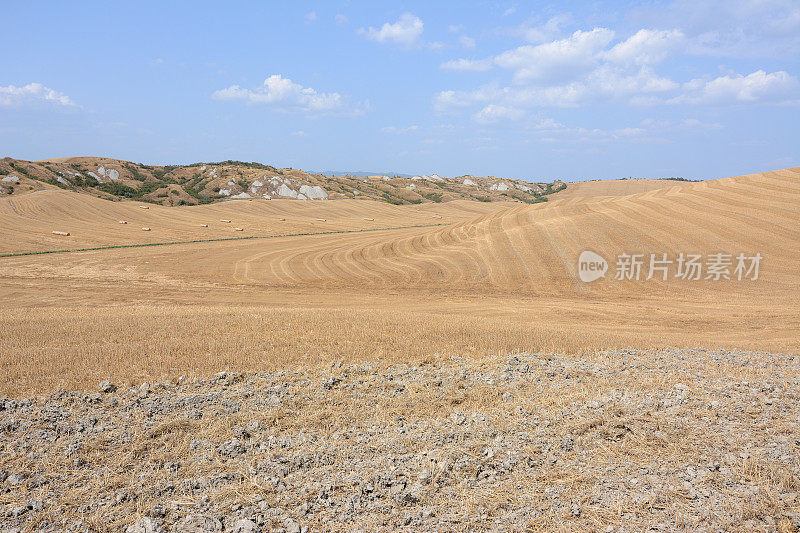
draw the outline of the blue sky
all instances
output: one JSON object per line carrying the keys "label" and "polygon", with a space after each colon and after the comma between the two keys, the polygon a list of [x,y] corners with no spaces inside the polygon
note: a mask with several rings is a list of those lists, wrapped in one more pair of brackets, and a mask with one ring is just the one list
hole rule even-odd
{"label": "blue sky", "polygon": [[5,24],[0,43],[0,155],[30,159],[74,155],[100,155],[154,164],[237,159],[305,169],[491,175],[527,179],[649,177],[713,178],[800,165],[800,2],[789,0],[602,2],[328,2],[157,2],[0,2]]}

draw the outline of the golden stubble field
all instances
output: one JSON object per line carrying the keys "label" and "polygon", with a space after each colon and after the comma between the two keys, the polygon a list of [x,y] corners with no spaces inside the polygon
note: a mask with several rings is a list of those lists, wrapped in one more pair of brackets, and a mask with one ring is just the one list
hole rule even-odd
{"label": "golden stubble field", "polygon": [[[607,348],[714,347],[800,352],[800,168],[706,182],[681,184],[633,193],[627,184],[623,195],[555,197],[545,204],[456,202],[400,207],[368,201],[238,201],[208,206],[142,209],[136,202],[115,203],[64,191],[45,191],[0,200],[0,254],[117,245],[259,236],[275,237],[0,258],[0,366],[3,394],[22,395],[60,388],[92,389],[101,378],[130,383],[182,375],[207,375],[221,370],[250,371],[327,365],[332,361],[414,361],[433,356],[481,356],[514,351],[588,353]],[[614,280],[613,262],[620,253],[712,254],[720,252],[763,256],[758,280]],[[600,254],[611,263],[606,278],[587,284],[576,279],[577,256],[587,248]],[[277,235],[371,230],[365,231],[282,237]],[[68,238],[51,234],[54,230],[71,232]]]}

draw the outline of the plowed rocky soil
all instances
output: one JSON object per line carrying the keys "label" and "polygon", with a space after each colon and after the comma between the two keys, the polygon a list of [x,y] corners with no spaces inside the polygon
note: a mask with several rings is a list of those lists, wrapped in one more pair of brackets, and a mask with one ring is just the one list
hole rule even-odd
{"label": "plowed rocky soil", "polygon": [[789,531],[800,524],[798,356],[771,353],[672,349],[653,351],[607,351],[588,356],[519,353],[480,359],[431,358],[414,365],[355,364],[246,375],[222,373],[206,379],[185,379],[121,389],[106,381],[94,392],[58,392],[27,399],[0,399],[0,526],[3,531],[288,531],[385,531],[566,530],[614,531],[739,530]]}

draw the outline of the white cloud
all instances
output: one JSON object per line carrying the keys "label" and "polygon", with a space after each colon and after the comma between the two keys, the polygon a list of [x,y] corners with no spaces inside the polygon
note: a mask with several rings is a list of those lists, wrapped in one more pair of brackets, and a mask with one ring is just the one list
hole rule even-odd
{"label": "white cloud", "polygon": [[292,136],[301,137],[305,137],[308,135],[305,131],[301,130],[298,130],[291,133]]}
{"label": "white cloud", "polygon": [[340,25],[344,25],[348,23],[349,21],[348,17],[342,14],[337,14],[334,19],[336,23]]}
{"label": "white cloud", "polygon": [[315,11],[312,11],[307,13],[304,17],[307,23],[313,22],[317,20],[317,15]]}
{"label": "white cloud", "polygon": [[782,103],[800,103],[800,83],[797,78],[784,71],[767,73],[761,69],[746,76],[737,74],[718,77],[712,80],[695,79],[683,85],[684,93],[668,101],[668,103],[710,104],[714,105],[761,102]]}
{"label": "white cloud", "polygon": [[474,49],[476,46],[476,41],[475,39],[465,35],[461,35],[459,38],[459,43],[465,48],[470,49]]}
{"label": "white cloud", "polygon": [[650,130],[698,130],[702,131],[717,130],[723,129],[722,125],[718,123],[708,123],[695,118],[687,118],[679,120],[664,120],[644,119],[641,123],[642,126]]}
{"label": "white cloud", "polygon": [[401,128],[393,126],[388,126],[381,129],[381,131],[385,133],[396,134],[407,134],[412,133],[418,130],[420,128],[416,125],[412,125],[407,127]]}
{"label": "white cloud", "polygon": [[513,6],[507,9],[503,12],[503,16],[508,16],[516,12],[517,9],[516,6]]}
{"label": "white cloud", "polygon": [[[536,45],[523,45],[484,59],[455,59],[439,64],[442,70],[469,72],[485,72],[496,66],[510,71],[513,84],[505,87],[496,83],[469,90],[439,92],[433,99],[434,110],[439,113],[469,110],[477,121],[489,122],[491,117],[508,109],[524,111],[544,107],[573,107],[601,102],[614,102],[640,106],[672,104],[696,104],[719,105],[753,103],[800,104],[800,80],[783,70],[771,73],[760,70],[748,75],[730,74],[714,78],[698,78],[682,84],[656,71],[656,67],[672,55],[689,53],[690,39],[684,31],[678,28],[666,30],[642,29],[622,40],[614,42],[614,31],[606,28],[595,28],[590,31],[576,31],[567,37]],[[680,127],[697,129],[702,125],[686,122]],[[560,19],[552,19],[546,24],[556,29]],[[751,0],[777,3],[782,0]]]}
{"label": "white cloud", "polygon": [[652,3],[651,7],[635,9],[635,17],[646,25],[666,26],[680,28],[687,36],[686,47],[694,54],[736,58],[749,57],[763,57],[771,59],[781,55],[789,57],[800,52],[800,3],[796,0],[674,0],[668,3]]}
{"label": "white cloud", "polygon": [[473,115],[473,119],[477,122],[484,123],[489,123],[512,120],[518,120],[524,117],[525,113],[523,110],[507,106],[493,104],[489,104]]}
{"label": "white cloud", "polygon": [[480,89],[473,91],[460,91],[448,90],[437,93],[433,98],[434,108],[437,113],[445,113],[458,108],[465,108],[480,102],[489,100],[494,94],[493,90],[489,89],[493,94],[484,94],[484,89]]}
{"label": "white cloud", "polygon": [[591,72],[587,77],[585,83],[588,88],[602,96],[614,97],[663,92],[677,89],[680,85],[668,78],[660,77],[649,67],[642,67],[633,71],[613,67],[609,65],[604,65]]}
{"label": "white cloud", "polygon": [[448,28],[450,32],[454,33],[458,33],[464,30],[465,29],[464,25],[459,24],[457,25],[450,25]]}
{"label": "white cloud", "polygon": [[551,17],[545,24],[534,27],[523,26],[512,33],[516,34],[520,34],[526,41],[537,44],[543,43],[554,40],[562,34],[561,27],[571,21],[571,16],[564,14]]}
{"label": "white cloud", "polygon": [[604,28],[596,28],[590,31],[577,31],[567,38],[535,46],[525,45],[505,52],[495,57],[494,61],[497,65],[514,71],[514,80],[519,83],[530,81],[553,81],[573,79],[591,70],[598,62],[600,52],[610,43],[614,36],[614,31]]}
{"label": "white cloud", "polygon": [[371,26],[366,30],[362,28],[358,31],[369,39],[382,43],[388,42],[408,47],[415,45],[419,40],[423,32],[423,20],[410,13],[405,13],[394,23],[385,22],[379,30]]}
{"label": "white cloud", "polygon": [[492,62],[490,59],[478,60],[471,60],[462,58],[462,59],[453,60],[445,62],[440,65],[440,68],[444,70],[461,71],[486,71],[492,69]]}
{"label": "white cloud", "polygon": [[31,103],[39,101],[51,102],[63,106],[78,106],[68,96],[47,87],[39,83],[31,83],[21,87],[12,85],[4,86],[0,86],[0,106],[17,106]]}
{"label": "white cloud", "polygon": [[720,123],[710,123],[704,122],[698,119],[693,118],[683,119],[684,120],[679,121],[679,126],[684,128],[691,129],[712,130],[716,130],[724,128]]}
{"label": "white cloud", "polygon": [[501,87],[493,85],[484,86],[471,91],[443,91],[434,96],[434,109],[441,114],[455,109],[477,105],[495,104],[505,106],[526,108],[545,107],[574,107],[596,101],[615,100],[650,94],[658,94],[679,88],[678,84],[669,79],[657,76],[648,67],[643,67],[633,72],[624,72],[608,66],[601,66],[587,74],[580,80],[562,84]]}
{"label": "white cloud", "polygon": [[617,44],[607,52],[603,54],[604,59],[613,63],[628,65],[634,64],[639,65],[652,65],[663,61],[684,39],[683,33],[676,29],[665,31],[642,29],[626,40]]}
{"label": "white cloud", "polygon": [[279,75],[273,75],[265,80],[263,84],[255,89],[248,89],[235,85],[216,91],[212,94],[212,98],[219,100],[235,100],[242,101],[252,104],[265,104],[270,105],[281,111],[299,111],[314,114],[323,114],[335,112],[359,112],[358,109],[346,109],[342,96],[338,93],[321,93],[312,88],[305,87]]}

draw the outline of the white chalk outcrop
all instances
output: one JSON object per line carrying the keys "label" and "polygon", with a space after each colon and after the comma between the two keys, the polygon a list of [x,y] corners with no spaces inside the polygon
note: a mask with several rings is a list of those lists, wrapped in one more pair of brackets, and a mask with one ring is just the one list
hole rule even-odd
{"label": "white chalk outcrop", "polygon": [[302,185],[299,190],[300,193],[304,195],[308,198],[313,200],[320,199],[328,199],[328,193],[320,186]]}
{"label": "white chalk outcrop", "polygon": [[298,192],[288,187],[285,183],[281,183],[277,188],[275,192],[278,196],[289,197],[296,198]]}
{"label": "white chalk outcrop", "polygon": [[13,175],[9,175],[2,178],[2,181],[8,183],[15,183],[19,182],[19,178],[18,177]]}
{"label": "white chalk outcrop", "polygon": [[102,176],[106,177],[113,181],[118,180],[120,176],[118,170],[111,168],[107,168],[101,165],[97,169],[97,173]]}
{"label": "white chalk outcrop", "polygon": [[260,190],[264,185],[263,181],[258,180],[254,180],[251,185],[250,190],[252,194],[257,195],[259,194]]}
{"label": "white chalk outcrop", "polygon": [[510,189],[508,185],[506,183],[500,182],[494,184],[490,186],[490,190],[495,191],[506,191]]}
{"label": "white chalk outcrop", "polygon": [[474,181],[471,179],[467,178],[463,180],[463,184],[465,185],[472,186],[476,186],[479,184]]}
{"label": "white chalk outcrop", "polygon": [[111,168],[107,168],[101,165],[97,169],[97,173],[102,176],[106,177],[113,181],[119,180],[119,172],[115,169]]}

